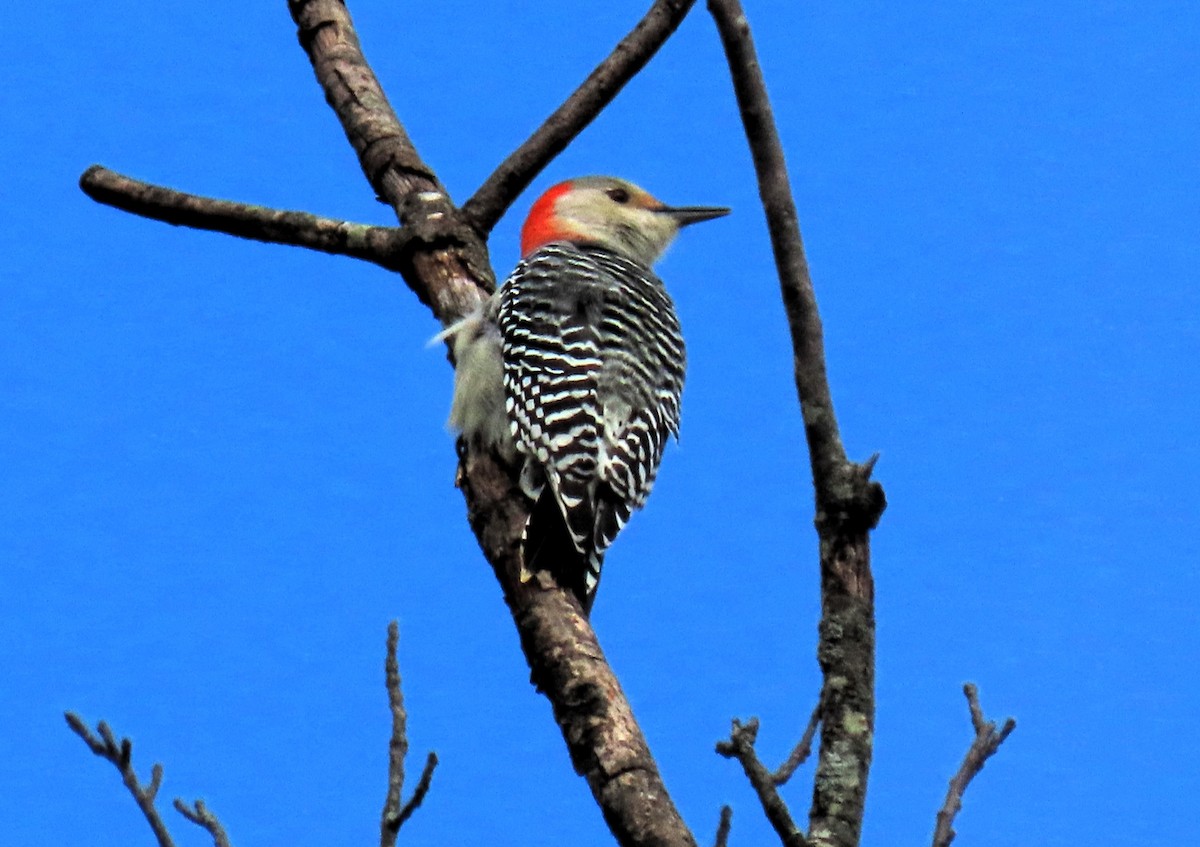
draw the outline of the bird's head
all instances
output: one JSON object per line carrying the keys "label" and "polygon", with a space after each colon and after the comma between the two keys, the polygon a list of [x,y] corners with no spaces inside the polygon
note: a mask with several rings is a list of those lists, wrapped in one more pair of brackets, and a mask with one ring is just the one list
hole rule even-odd
{"label": "bird's head", "polygon": [[544,245],[556,241],[566,241],[582,245],[600,246],[649,267],[658,259],[683,226],[727,215],[729,208],[704,206],[669,207],[632,183],[614,177],[588,176],[562,182],[546,191],[534,204],[522,229],[521,240],[522,255],[528,255]]}

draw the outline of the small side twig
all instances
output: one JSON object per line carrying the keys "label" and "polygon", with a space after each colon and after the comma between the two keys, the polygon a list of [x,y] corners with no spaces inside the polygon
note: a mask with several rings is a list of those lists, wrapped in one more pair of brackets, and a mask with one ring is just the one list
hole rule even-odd
{"label": "small side twig", "polygon": [[962,798],[969,784],[982,769],[986,761],[994,754],[1015,728],[1016,722],[1010,716],[998,730],[996,723],[985,719],[978,697],[977,686],[968,682],[963,688],[968,704],[975,736],[958,770],[950,781],[944,804],[937,814],[935,830],[932,843],[934,847],[949,847],[956,834],[953,828],[953,823],[962,806]]}
{"label": "small side twig", "polygon": [[718,826],[714,841],[714,847],[727,847],[729,835],[731,830],[731,823],[733,810],[729,805],[725,805],[721,808]]}
{"label": "small side twig", "polygon": [[744,724],[738,720],[733,720],[730,739],[716,743],[716,752],[721,756],[738,760],[758,798],[766,816],[785,847],[808,847],[808,843],[802,831],[797,827],[785,802],[778,792],[774,774],[760,761],[754,749],[759,723],[755,717]]}
{"label": "small side twig", "polygon": [[814,709],[809,722],[801,738],[789,755],[776,771],[771,775],[773,783],[777,786],[783,786],[795,772],[810,756],[814,739],[820,723],[821,709],[820,700],[818,703]]}
{"label": "small side twig", "polygon": [[398,623],[394,620],[388,625],[385,667],[385,675],[389,706],[392,719],[392,728],[389,744],[388,786],[381,821],[381,847],[393,847],[401,827],[421,804],[429,789],[434,771],[438,761],[436,753],[430,752],[414,793],[407,803],[402,803],[402,791],[405,774],[405,760],[409,747],[407,736],[407,716],[404,704],[398,661]]}
{"label": "small side twig", "polygon": [[[160,847],[174,847],[174,841],[155,805],[157,794],[162,785],[163,769],[159,762],[153,765],[149,784],[143,786],[137,776],[132,764],[132,742],[128,737],[118,740],[106,721],[100,721],[94,734],[77,714],[67,711],[65,718],[71,730],[83,740],[94,754],[112,763],[119,771],[125,784],[151,828]],[[176,798],[173,806],[189,820],[199,825],[209,832],[216,847],[230,847],[228,836],[216,816],[199,800],[191,807]]]}
{"label": "small side twig", "polygon": [[190,821],[205,829],[212,837],[215,847],[232,847],[226,832],[216,815],[209,810],[202,799],[195,800],[193,804],[189,805],[180,798],[176,798],[173,802],[174,808],[182,815]]}
{"label": "small side twig", "polygon": [[616,46],[612,52],[534,133],[500,164],[462,208],[481,236],[487,236],[508,208],[533,180],[616,96],[628,81],[642,69],[677,28],[696,0],[656,0],[645,16]]}
{"label": "small side twig", "polygon": [[395,826],[396,832],[405,823],[422,803],[429,790],[434,770],[438,763],[437,753],[431,751],[427,756],[426,762],[416,788],[410,798],[404,805],[395,819]]}

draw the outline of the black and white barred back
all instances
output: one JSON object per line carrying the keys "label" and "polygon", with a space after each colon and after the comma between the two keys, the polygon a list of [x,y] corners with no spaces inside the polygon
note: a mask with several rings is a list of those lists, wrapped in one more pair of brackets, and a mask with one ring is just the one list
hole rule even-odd
{"label": "black and white barred back", "polygon": [[[634,510],[643,506],[655,480],[668,434],[678,436],[681,396],[685,372],[685,348],[674,306],[660,279],[650,269],[602,248],[556,242],[543,246],[521,261],[500,289],[497,321],[501,333],[506,411],[517,449],[525,455],[530,492],[544,507],[547,496],[553,499],[576,553],[582,558],[581,575],[566,575],[587,611],[596,591],[604,554]],[[530,563],[530,544],[540,543],[527,526],[526,561]],[[538,490],[543,479],[549,490]]]}

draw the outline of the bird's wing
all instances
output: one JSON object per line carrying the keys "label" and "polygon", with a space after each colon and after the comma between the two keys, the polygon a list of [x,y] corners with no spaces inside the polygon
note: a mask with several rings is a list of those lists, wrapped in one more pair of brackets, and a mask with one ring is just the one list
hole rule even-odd
{"label": "bird's wing", "polygon": [[610,545],[634,511],[644,505],[656,478],[666,441],[670,435],[678,436],[686,357],[682,335],[675,309],[661,281],[646,269],[610,253],[597,253],[597,261],[616,283],[616,293],[604,301],[599,348],[602,367],[598,388],[603,425],[598,473],[599,483],[593,544],[601,553]]}
{"label": "bird's wing", "polygon": [[595,523],[594,499],[599,446],[602,435],[602,412],[596,391],[602,364],[598,338],[599,310],[604,296],[595,261],[572,245],[556,243],[544,246],[521,262],[500,289],[499,324],[503,340],[504,378],[506,408],[518,449],[534,458],[544,469],[577,551],[590,554]]}

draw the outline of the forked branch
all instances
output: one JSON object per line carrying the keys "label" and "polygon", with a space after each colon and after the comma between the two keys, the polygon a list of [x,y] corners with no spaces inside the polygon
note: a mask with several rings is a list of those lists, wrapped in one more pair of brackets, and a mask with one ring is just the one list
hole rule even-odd
{"label": "forked branch", "polygon": [[933,847],[949,847],[956,834],[953,828],[954,821],[961,809],[963,796],[970,783],[981,770],[988,759],[995,753],[1016,727],[1014,718],[1008,718],[998,730],[996,723],[985,719],[978,697],[977,686],[968,682],[963,689],[967,700],[975,736],[958,770],[950,781],[944,804],[937,814],[935,829],[932,843]]}
{"label": "forked branch", "polygon": [[214,847],[232,847],[228,836],[218,818],[207,807],[202,799],[195,800],[193,804],[189,805],[177,797],[173,802],[173,806],[181,815],[206,830],[213,839]]}
{"label": "forked branch", "polygon": [[[499,166],[461,210],[455,207],[433,171],[420,157],[365,59],[345,6],[338,0],[290,0],[289,6],[320,83],[379,198],[393,207],[405,231],[200,196],[136,180],[95,165],[81,176],[81,187],[94,200],[146,218],[266,242],[296,246],[360,259],[403,273],[411,288],[444,324],[470,312],[479,300],[475,286],[487,292],[495,282],[482,243],[508,207],[546,165],[598,115],[673,33],[696,0],[657,0],[647,14],[540,128]],[[414,241],[423,246],[414,269],[409,249]]]}
{"label": "forked branch", "polygon": [[[156,799],[163,780],[163,767],[158,763],[153,765],[149,784],[142,784],[133,768],[132,759],[132,742],[128,737],[118,740],[106,722],[100,720],[94,733],[77,714],[68,711],[64,716],[70,727],[96,755],[112,763],[121,775],[123,783],[130,792],[154,834],[159,847],[174,847],[174,841],[156,806]],[[230,847],[230,843],[217,817],[199,799],[191,807],[178,798],[174,800],[174,807],[188,819],[205,829],[213,839],[214,847]]]}
{"label": "forked branch", "polygon": [[385,668],[385,676],[392,727],[389,743],[389,760],[388,785],[381,820],[381,847],[393,847],[400,829],[422,803],[429,789],[438,758],[434,751],[429,753],[421,776],[414,792],[407,802],[402,802],[402,792],[405,775],[405,761],[409,748],[407,736],[407,716],[404,704],[397,654],[398,646],[398,622],[392,621],[388,626]]}
{"label": "forked branch", "polygon": [[809,757],[820,720],[821,707],[819,701],[799,741],[778,769],[772,772],[761,762],[754,747],[759,726],[758,720],[754,718],[744,724],[735,719],[732,723],[730,739],[716,743],[716,752],[724,757],[738,760],[759,800],[765,815],[784,845],[802,845],[806,843],[804,835],[794,822],[789,808],[777,790],[787,783],[797,770]]}
{"label": "forked branch", "polygon": [[[719,755],[737,760],[742,766],[746,776],[757,796],[764,812],[784,847],[809,847],[804,834],[796,824],[787,805],[778,792],[776,777],[760,760],[754,748],[760,723],[755,717],[744,723],[735,719],[732,724],[730,739],[717,743],[716,750]],[[807,744],[811,747],[811,736]]]}

